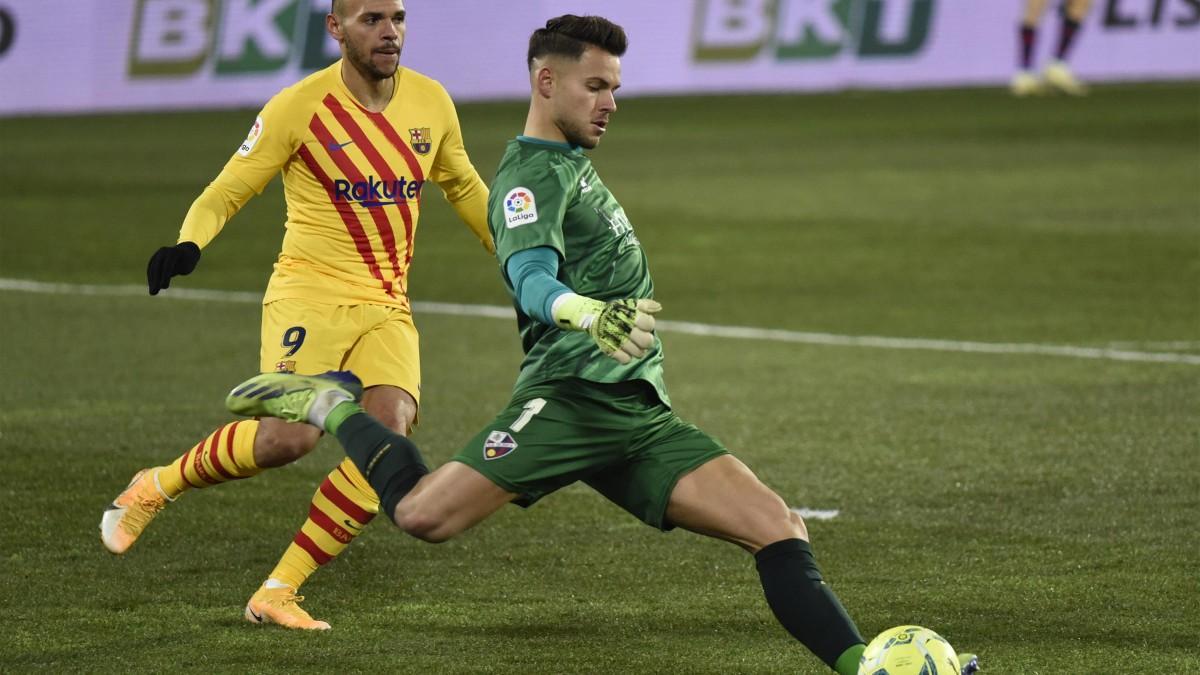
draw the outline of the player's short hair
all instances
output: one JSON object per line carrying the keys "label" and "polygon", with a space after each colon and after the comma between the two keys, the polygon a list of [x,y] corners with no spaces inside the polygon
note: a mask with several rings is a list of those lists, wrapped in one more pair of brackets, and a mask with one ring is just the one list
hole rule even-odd
{"label": "player's short hair", "polygon": [[336,16],[340,17],[344,16],[345,0],[331,0],[331,6],[330,13]]}
{"label": "player's short hair", "polygon": [[579,60],[589,45],[600,48],[615,56],[620,57],[626,52],[628,41],[625,32],[621,26],[599,16],[580,16],[569,14],[549,19],[543,28],[536,29],[530,37],[527,59],[527,66],[532,67],[534,60],[549,55],[557,55]]}

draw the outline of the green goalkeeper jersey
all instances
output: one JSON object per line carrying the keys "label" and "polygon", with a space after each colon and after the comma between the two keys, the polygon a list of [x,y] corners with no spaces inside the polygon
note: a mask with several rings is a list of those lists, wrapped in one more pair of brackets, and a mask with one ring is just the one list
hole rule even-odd
{"label": "green goalkeeper jersey", "polygon": [[521,137],[508,143],[489,194],[489,221],[503,278],[514,300],[525,356],[514,392],[549,381],[570,377],[608,383],[642,379],[654,387],[663,403],[670,406],[663,378],[663,351],[658,339],[645,356],[624,366],[602,352],[586,332],[564,330],[530,318],[515,301],[513,285],[503,272],[509,257],[518,251],[545,246],[557,251],[560,261],[557,279],[576,293],[602,301],[653,297],[653,285],[645,254],[623,209],[600,179],[583,150],[561,143]]}

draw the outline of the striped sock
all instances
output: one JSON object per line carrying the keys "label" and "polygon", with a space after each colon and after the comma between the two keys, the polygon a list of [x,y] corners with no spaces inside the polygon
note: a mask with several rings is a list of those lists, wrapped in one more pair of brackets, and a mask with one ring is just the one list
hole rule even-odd
{"label": "striped sock", "polygon": [[172,463],[161,468],[158,473],[160,488],[169,499],[173,499],[190,488],[203,488],[256,475],[262,470],[255,464],[253,456],[254,441],[259,423],[254,420],[242,420],[227,424],[219,428]]}
{"label": "striped sock", "polygon": [[1080,22],[1072,19],[1064,15],[1061,22],[1059,38],[1058,44],[1056,50],[1056,58],[1061,61],[1065,61],[1067,58],[1080,27]]}
{"label": "striped sock", "polygon": [[1033,61],[1036,38],[1036,27],[1024,25],[1019,26],[1019,61],[1020,69],[1027,71],[1031,70],[1033,66]]}
{"label": "striped sock", "polygon": [[379,511],[379,499],[350,459],[346,459],[327,476],[314,495],[306,520],[275,568],[269,576],[297,590],[313,572],[339,555]]}

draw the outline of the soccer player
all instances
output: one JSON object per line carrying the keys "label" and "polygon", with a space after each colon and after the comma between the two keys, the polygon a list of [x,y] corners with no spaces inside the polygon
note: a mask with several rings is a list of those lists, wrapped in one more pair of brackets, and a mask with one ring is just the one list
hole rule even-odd
{"label": "soccer player", "polygon": [[[406,31],[406,11],[402,0],[333,0],[325,28],[341,44],[341,60],[277,94],[266,104],[245,141],[187,212],[176,246],[160,248],[148,262],[149,294],[168,288],[173,277],[192,272],[202,249],[240,208],[282,170],[287,208],[286,234],[263,301],[260,362],[262,371],[314,373],[350,367],[363,379],[362,406],[396,434],[407,434],[417,417],[420,388],[418,341],[407,296],[408,274],[422,197],[433,180],[490,253],[494,250],[487,226],[488,190],[467,157],[453,102],[438,82],[398,65]],[[185,492],[251,476],[291,462],[312,450],[321,435],[315,427],[265,419],[224,424],[168,465],[141,470],[102,516],[102,543],[114,554],[127,551],[158,512]],[[248,621],[308,629],[328,629],[298,606],[297,588],[319,567],[339,554],[379,510],[376,494],[351,461],[345,461],[329,474],[313,496],[306,523],[244,611]]]}
{"label": "soccer player", "polygon": [[645,254],[628,217],[582,151],[595,148],[606,134],[621,81],[620,58],[627,48],[624,30],[603,18],[566,15],[550,20],[530,38],[528,61],[532,96],[524,133],[508,144],[491,191],[489,221],[508,290],[515,299],[525,358],[509,404],[446,464],[430,473],[416,445],[372,419],[353,399],[356,392],[334,377],[262,374],[233,389],[226,402],[232,411],[246,415],[274,415],[293,421],[307,421],[334,434],[381,499],[381,510],[407,533],[428,542],[441,542],[467,529],[512,501],[524,507],[571,483],[582,481],[647,524],[665,530],[679,527],[736,544],[754,556],[768,603],[783,627],[841,675],[856,674],[864,640],[817,568],[804,521],[715,439],[675,415],[664,382],[662,345],[654,333],[657,304]]}
{"label": "soccer player", "polygon": [[1068,57],[1081,25],[1091,7],[1091,0],[1063,0],[1060,9],[1060,29],[1054,57],[1044,68],[1040,78],[1034,72],[1034,53],[1038,25],[1044,16],[1049,0],[1024,0],[1024,9],[1019,29],[1019,69],[1010,83],[1010,90],[1014,95],[1022,97],[1050,90],[1076,96],[1086,95],[1087,87],[1076,78],[1067,64]]}

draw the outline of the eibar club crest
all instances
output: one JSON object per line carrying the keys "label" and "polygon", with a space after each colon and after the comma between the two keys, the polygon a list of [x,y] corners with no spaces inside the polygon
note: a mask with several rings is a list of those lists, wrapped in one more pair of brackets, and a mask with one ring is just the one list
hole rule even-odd
{"label": "eibar club crest", "polygon": [[410,137],[410,144],[416,153],[422,155],[428,154],[432,145],[432,137],[430,128],[426,127],[424,128],[413,128],[409,129]]}
{"label": "eibar club crest", "polygon": [[491,460],[500,458],[506,456],[516,449],[518,444],[509,433],[502,431],[492,431],[484,441],[483,452],[485,460]]}

